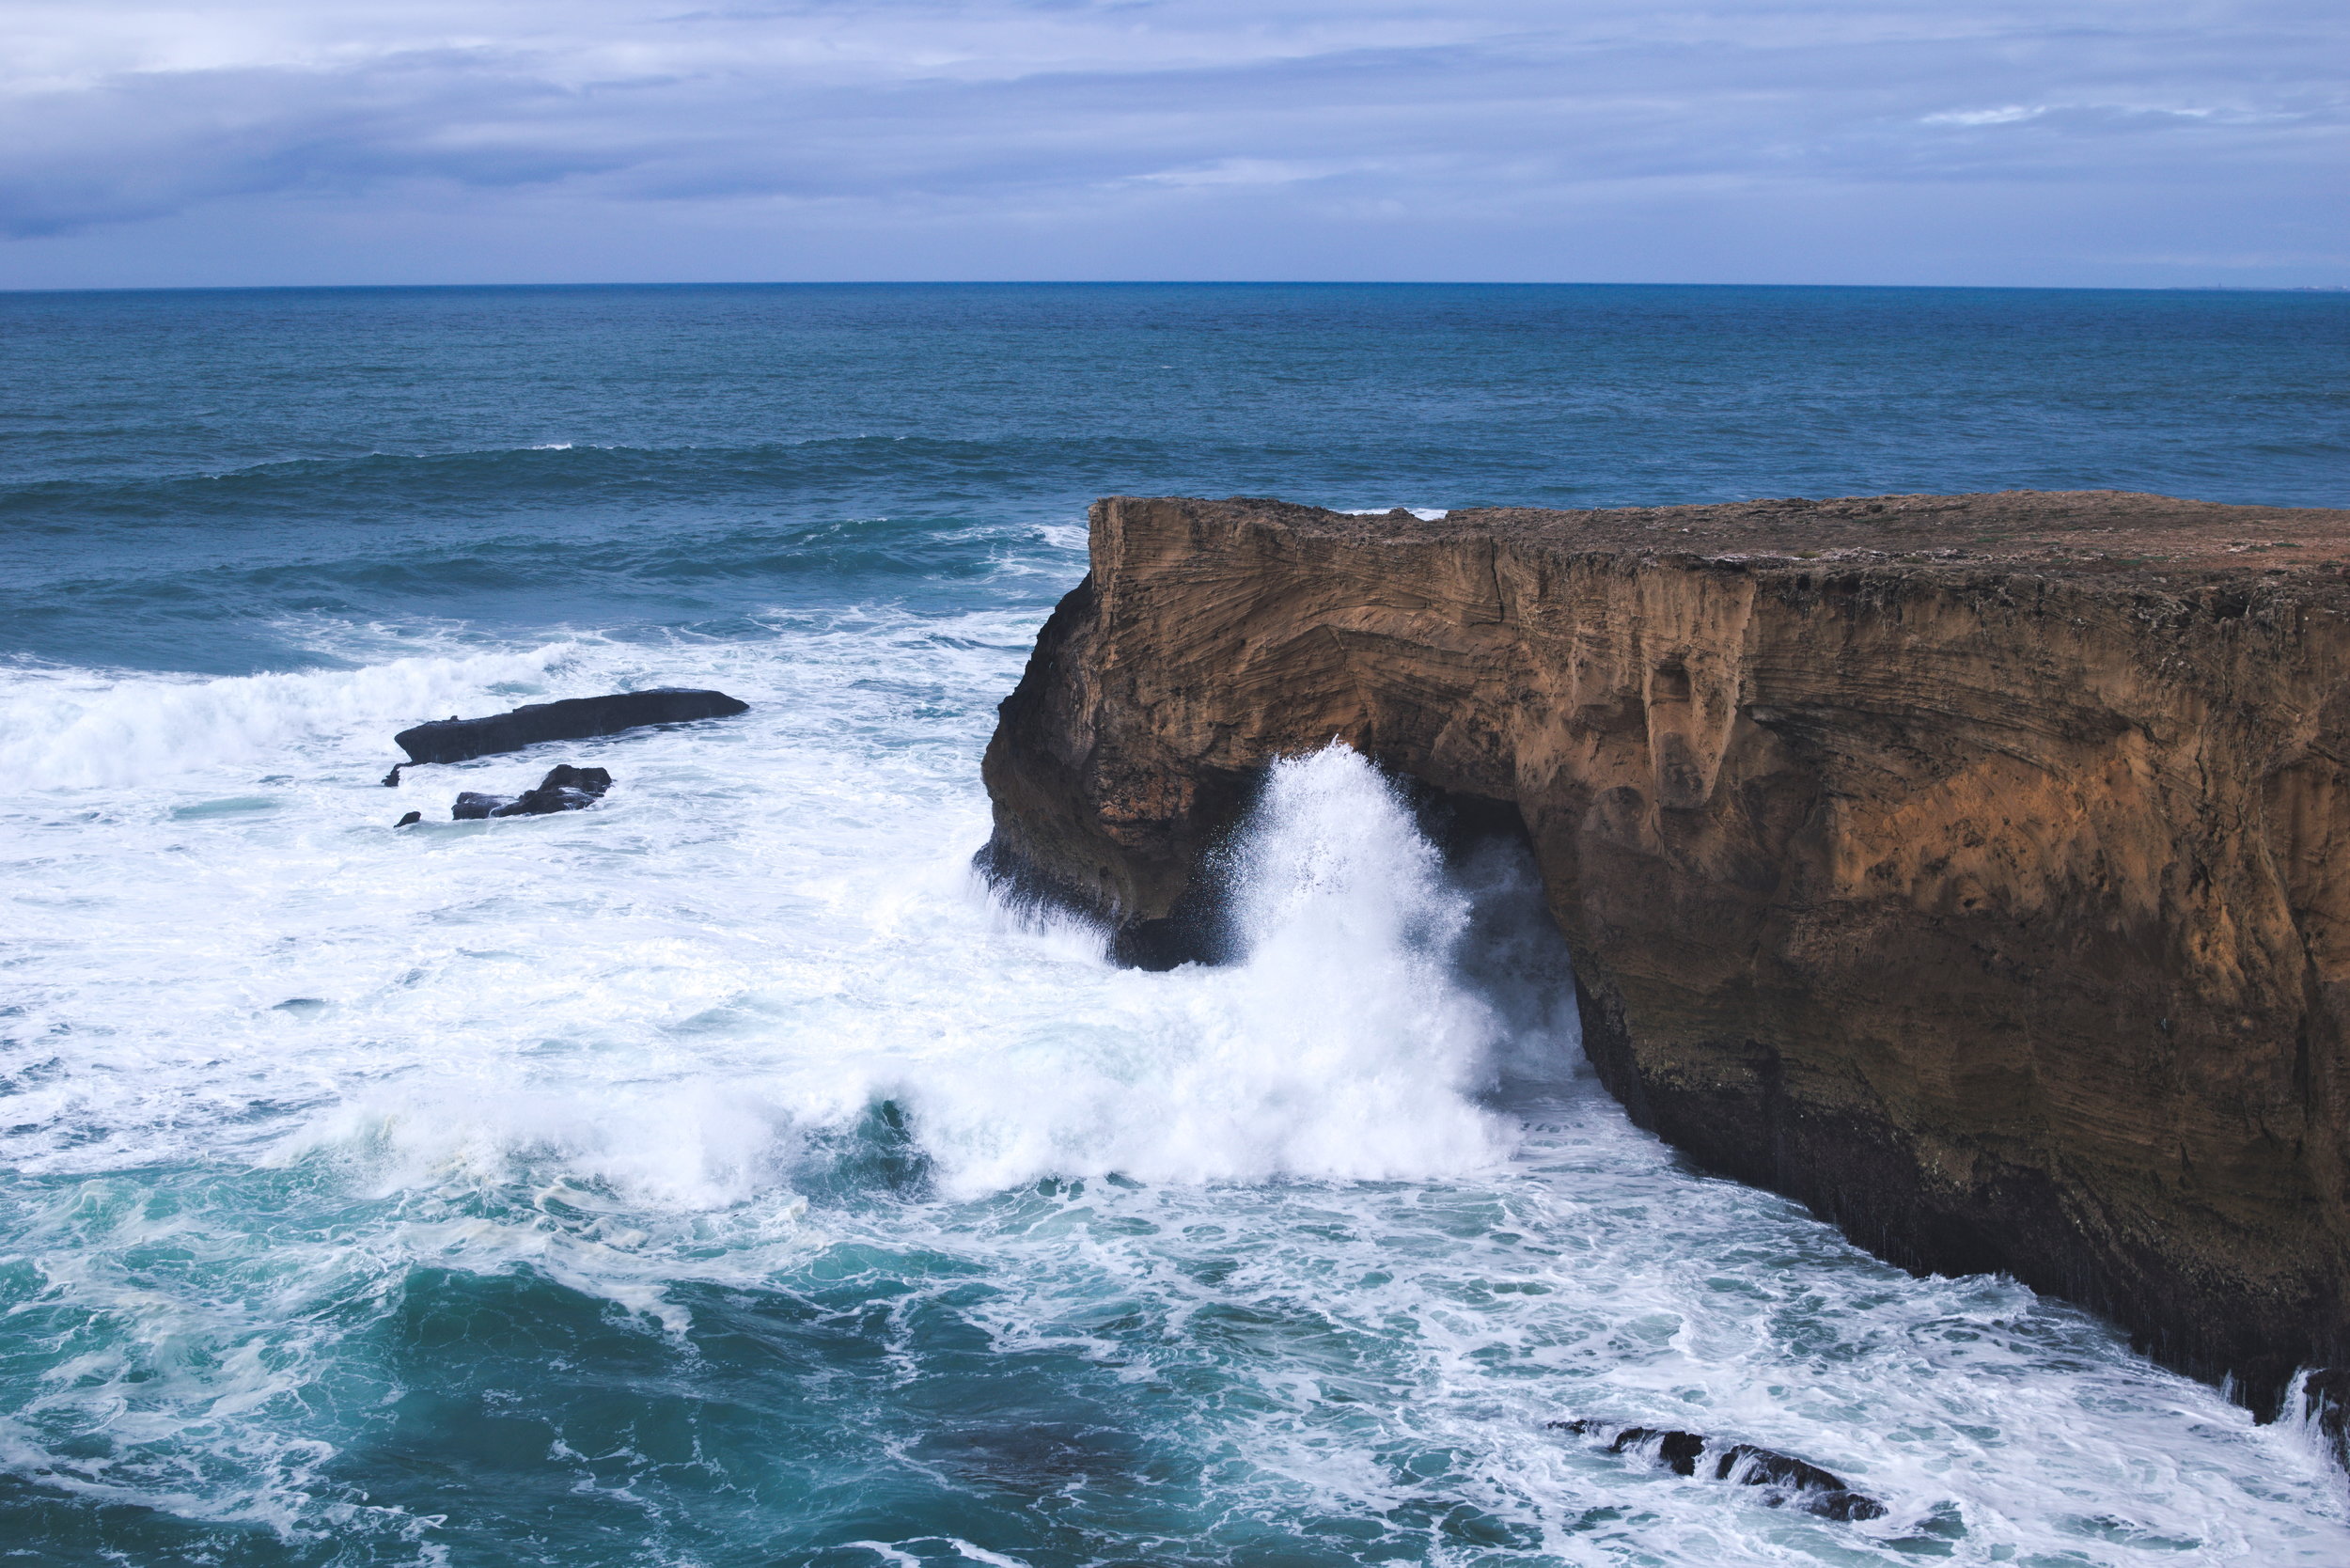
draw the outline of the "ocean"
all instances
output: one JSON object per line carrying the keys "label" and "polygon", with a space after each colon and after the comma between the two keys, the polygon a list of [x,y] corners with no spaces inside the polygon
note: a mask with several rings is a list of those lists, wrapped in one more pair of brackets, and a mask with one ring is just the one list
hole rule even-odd
{"label": "ocean", "polygon": [[[2350,1562],[2350,1488],[2310,1435],[2146,1362],[2102,1322],[2000,1278],[1911,1278],[1777,1197],[1705,1175],[1628,1123],[1581,1064],[1561,954],[1514,859],[1439,855],[1388,781],[1341,749],[1284,762],[1243,833],[1238,961],[1152,974],[1111,967],[1094,932],[1001,906],[970,870],[989,828],[977,759],[1042,617],[1084,572],[1085,504],[1098,494],[1269,494],[1343,509],[1574,506],[2001,488],[2126,488],[2262,504],[2350,505],[2350,295],[2311,293],[1276,285],[370,290],[0,295],[0,1564],[1316,1568],[1331,1565]],[[383,776],[407,724],[663,683],[723,688],[748,714]],[[1549,1425],[1574,1419],[1689,1430],[1798,1454],[1886,1505],[1883,1517],[1837,1521]],[[613,773],[600,805],[554,818],[450,822],[459,789],[514,793],[559,760]]]}

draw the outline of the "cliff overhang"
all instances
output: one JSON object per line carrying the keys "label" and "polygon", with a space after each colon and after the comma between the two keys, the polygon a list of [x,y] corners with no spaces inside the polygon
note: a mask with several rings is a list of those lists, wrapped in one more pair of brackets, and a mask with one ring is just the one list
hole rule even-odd
{"label": "cliff overhang", "polygon": [[1204,858],[1268,760],[1340,740],[1436,789],[1516,808],[1577,968],[1587,1052],[1633,1117],[1713,1168],[1794,1196],[1887,1258],[1936,1272],[2001,1270],[2107,1314],[2168,1364],[2236,1386],[2256,1411],[2273,1413],[2296,1369],[2350,1367],[2350,512],[2214,505],[2105,492],[1883,497],[1612,510],[1344,514],[1267,501],[1108,498],[1093,508],[1090,572],[1050,619],[985,757],[996,823],[989,868],[1106,921],[1132,960],[1166,964],[1201,951]]}

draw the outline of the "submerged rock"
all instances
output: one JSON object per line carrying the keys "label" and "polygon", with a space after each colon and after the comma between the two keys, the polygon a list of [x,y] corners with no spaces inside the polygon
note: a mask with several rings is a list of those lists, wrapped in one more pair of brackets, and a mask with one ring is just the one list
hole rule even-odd
{"label": "submerged rock", "polygon": [[547,742],[608,735],[635,728],[735,715],[747,711],[748,704],[715,690],[659,689],[527,705],[495,716],[428,722],[399,732],[394,738],[414,763],[446,763],[507,752]]}
{"label": "submerged rock", "polygon": [[514,798],[470,792],[460,792],[452,809],[453,820],[478,820],[495,817],[550,814],[587,808],[602,797],[613,783],[607,770],[560,764],[550,771],[537,787]]}
{"label": "submerged rock", "polygon": [[1767,1506],[1786,1506],[1838,1521],[1870,1520],[1886,1515],[1886,1505],[1851,1488],[1843,1479],[1796,1457],[1748,1443],[1717,1444],[1702,1435],[1681,1430],[1615,1425],[1579,1419],[1547,1423],[1549,1429],[1600,1439],[1611,1453],[1638,1452],[1680,1475],[1763,1488]]}

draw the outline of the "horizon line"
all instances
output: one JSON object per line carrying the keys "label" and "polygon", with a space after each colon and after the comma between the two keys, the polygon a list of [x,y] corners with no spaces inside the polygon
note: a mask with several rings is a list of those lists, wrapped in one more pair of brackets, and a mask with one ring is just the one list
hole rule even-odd
{"label": "horizon line", "polygon": [[985,289],[989,288],[1189,289],[1309,288],[1325,289],[1621,289],[2055,292],[2114,292],[2350,293],[2350,284],[2061,284],[1686,282],[1601,280],[1453,280],[1433,279],[1342,280],[1301,278],[1226,279],[936,279],[876,280],[616,280],[568,282],[174,284],[0,287],[0,297],[114,294],[393,291],[796,289]]}

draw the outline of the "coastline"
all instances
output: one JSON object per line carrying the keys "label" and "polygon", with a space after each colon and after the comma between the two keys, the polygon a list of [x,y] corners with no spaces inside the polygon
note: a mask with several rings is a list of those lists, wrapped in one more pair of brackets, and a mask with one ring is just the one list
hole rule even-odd
{"label": "coastline", "polygon": [[1433,790],[1515,813],[1576,963],[1587,1053],[1631,1115],[1710,1168],[1798,1198],[1877,1253],[1919,1271],[2002,1272],[2107,1315],[2161,1362],[2229,1387],[2264,1419],[2299,1388],[2339,1449],[2343,1432],[2332,1370],[2350,1363],[2350,1216],[2343,1178],[2350,1065],[2350,514],[2090,491],[1560,512],[1516,510],[1349,515],[1266,501],[1105,499],[1092,510],[1091,572],[1049,621],[986,756],[996,824],[989,868],[1107,921],[1128,959],[1155,966],[1209,952],[1215,891],[1199,869],[1268,760],[1340,739]]}

